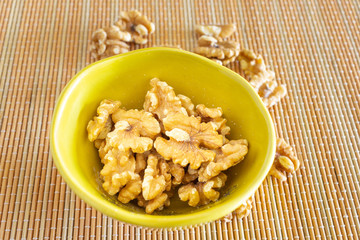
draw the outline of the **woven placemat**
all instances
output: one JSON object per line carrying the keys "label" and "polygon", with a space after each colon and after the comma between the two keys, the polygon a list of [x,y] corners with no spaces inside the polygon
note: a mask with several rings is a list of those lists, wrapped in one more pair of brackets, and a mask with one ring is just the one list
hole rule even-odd
{"label": "woven placemat", "polygon": [[[1,0],[0,5],[0,149],[1,154],[0,171],[1,186],[0,197],[0,239],[108,238],[133,239],[271,239],[359,238],[360,229],[360,174],[359,152],[360,98],[360,1],[253,1],[218,0],[120,1],[80,1]],[[156,32],[145,47],[166,44],[180,45],[187,50],[192,50],[196,43],[193,25],[200,23],[237,23],[238,31],[233,37],[240,41],[242,47],[257,50],[276,73],[277,79],[287,85],[288,96],[270,110],[275,123],[278,134],[293,145],[302,163],[301,169],[283,183],[268,177],[256,193],[252,213],[245,219],[234,219],[230,222],[218,221],[194,228],[174,231],[166,230],[154,231],[132,226],[110,219],[87,205],[72,192],[57,171],[49,152],[49,129],[55,101],[63,88],[73,75],[92,61],[88,49],[91,32],[98,28],[109,25],[116,20],[120,10],[138,9],[156,23]],[[239,73],[239,63],[232,63],[229,67]]]}

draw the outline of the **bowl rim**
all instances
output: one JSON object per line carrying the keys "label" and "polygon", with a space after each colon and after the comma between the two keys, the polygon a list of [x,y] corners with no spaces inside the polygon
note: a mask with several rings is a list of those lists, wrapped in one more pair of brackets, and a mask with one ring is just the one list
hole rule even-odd
{"label": "bowl rim", "polygon": [[271,116],[258,95],[250,84],[242,77],[237,73],[211,60],[199,55],[183,50],[165,47],[151,47],[132,51],[122,54],[114,56],[95,62],[87,66],[77,73],[66,85],[56,101],[51,124],[50,141],[50,148],[54,162],[61,175],[72,190],[83,200],[88,204],[106,215],[120,221],[136,225],[153,228],[173,228],[193,226],[216,220],[234,211],[239,205],[239,196],[235,196],[221,204],[203,210],[190,213],[175,215],[159,215],[141,214],[129,211],[119,207],[114,209],[113,204],[104,198],[102,199],[87,192],[85,188],[81,187],[76,178],[69,173],[68,168],[62,160],[62,156],[57,147],[57,131],[61,118],[59,117],[64,110],[65,104],[74,89],[83,79],[83,75],[90,71],[93,67],[106,64],[129,55],[140,54],[156,51],[161,51],[176,54],[184,54],[213,66],[224,71],[236,81],[242,81],[246,89],[254,100],[259,102],[258,106],[264,117],[268,129],[269,141],[268,151],[264,161],[267,165],[264,172],[256,178],[251,186],[241,198],[245,201],[252,196],[259,187],[267,175],[272,165],[274,159],[276,143],[276,138],[275,131]]}

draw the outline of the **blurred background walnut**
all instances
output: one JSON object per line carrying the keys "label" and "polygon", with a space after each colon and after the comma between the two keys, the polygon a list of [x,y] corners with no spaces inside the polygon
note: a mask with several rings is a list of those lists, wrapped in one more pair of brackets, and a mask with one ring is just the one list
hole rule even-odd
{"label": "blurred background walnut", "polygon": [[225,39],[229,37],[236,31],[236,24],[227,24],[225,25],[198,25],[194,28],[198,36],[198,46],[194,48],[194,52],[198,54],[206,57],[212,60],[221,65],[226,65],[232,62],[234,62],[240,51],[240,44],[235,41]]}
{"label": "blurred background walnut", "polygon": [[116,23],[109,27],[97,29],[92,35],[90,47],[91,56],[97,60],[119,54],[124,53],[129,51],[129,46],[127,43],[131,42],[135,42],[137,44],[144,44],[148,42],[147,36],[152,33],[153,33],[155,29],[155,25],[147,19],[147,17],[143,15],[139,12],[134,10],[135,11],[123,12],[120,13],[120,19]]}
{"label": "blurred background walnut", "polygon": [[258,93],[267,108],[271,107],[281,100],[287,93],[285,85],[279,85],[275,80],[275,73],[266,67],[266,66],[261,55],[256,54],[252,51],[247,49],[243,49],[240,53],[238,58],[240,62],[240,67],[244,72],[246,77],[249,82],[254,88]]}
{"label": "blurred background walnut", "polygon": [[241,219],[248,216],[250,214],[252,207],[253,200],[253,196],[251,197],[243,203],[236,209],[231,213],[222,218],[224,219],[222,220],[229,221],[233,219],[233,216],[237,216],[238,219]]}
{"label": "blurred background walnut", "polygon": [[195,28],[195,32],[200,36],[204,35],[216,37],[226,38],[232,35],[236,30],[236,25],[234,24],[228,24],[224,25],[196,25]]}
{"label": "blurred background walnut", "polygon": [[238,42],[227,40],[223,40],[222,38],[203,35],[198,40],[198,47],[195,47],[194,52],[198,54],[206,57],[211,59],[215,59],[219,61],[224,65],[226,65],[234,61],[238,55],[240,51],[240,45]]}
{"label": "blurred background walnut", "polygon": [[155,31],[155,27],[154,23],[150,22],[146,16],[141,14],[139,11],[134,10],[126,12],[124,11],[120,12],[120,17],[119,21],[114,24],[119,27],[121,30],[130,34],[131,41],[132,41],[138,44],[146,44],[148,40],[146,37],[150,34],[151,34]]}
{"label": "blurred background walnut", "polygon": [[111,26],[111,27],[103,29],[100,28],[93,33],[90,46],[90,51],[93,58],[97,60],[119,54],[124,53],[129,51],[129,45],[124,41],[128,41],[132,38],[129,33],[123,32],[116,26]]}
{"label": "blurred background walnut", "polygon": [[281,181],[285,181],[287,178],[284,172],[291,173],[295,172],[299,167],[300,166],[300,162],[298,158],[296,156],[294,152],[292,147],[283,139],[278,137],[277,141],[277,145],[274,163],[270,171],[269,170],[269,175],[273,176],[275,177]]}

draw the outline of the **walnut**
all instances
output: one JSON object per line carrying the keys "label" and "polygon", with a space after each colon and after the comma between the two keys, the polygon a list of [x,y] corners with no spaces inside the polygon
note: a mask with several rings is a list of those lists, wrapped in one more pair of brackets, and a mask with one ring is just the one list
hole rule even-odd
{"label": "walnut", "polygon": [[131,37],[129,33],[121,31],[118,26],[113,26],[103,29],[98,29],[93,33],[91,41],[90,49],[92,57],[98,60],[102,58],[108,57],[119,54],[124,53],[129,51],[129,45],[123,41],[130,41]]}
{"label": "walnut", "polygon": [[121,103],[118,101],[114,101],[106,99],[102,101],[97,109],[97,116],[94,117],[93,120],[89,121],[88,126],[87,124],[88,137],[91,142],[95,141],[97,139],[105,139],[107,134],[111,131],[112,125],[112,123],[110,115],[114,113],[120,107]]}
{"label": "walnut", "polygon": [[182,181],[182,184],[187,184],[194,181],[198,178],[199,174],[198,175],[198,170],[190,168],[191,167],[188,167],[186,172]]}
{"label": "walnut", "polygon": [[144,108],[147,111],[152,113],[157,116],[161,122],[168,114],[172,113],[176,113],[180,112],[187,115],[185,108],[183,108],[180,99],[176,96],[174,91],[172,87],[170,87],[167,83],[163,82],[156,78],[150,79],[150,84],[152,88],[148,91],[145,97]]}
{"label": "walnut", "polygon": [[137,199],[137,202],[140,207],[145,207],[145,212],[149,214],[153,213],[156,210],[163,210],[164,207],[170,205],[170,201],[168,193],[162,193],[150,201],[145,200],[142,195],[139,195]]}
{"label": "walnut", "polygon": [[160,133],[160,128],[159,124],[152,114],[143,110],[140,111],[135,109],[126,111],[122,109],[118,109],[112,116],[112,118],[115,123],[115,128],[112,132],[108,133],[106,141],[113,147],[125,151],[131,149],[135,153],[141,153],[150,150],[152,147],[155,136]]}
{"label": "walnut", "polygon": [[[167,132],[165,134],[170,137],[179,141],[189,141],[195,144],[211,149],[217,149],[223,145],[222,137],[214,130],[212,124],[208,123],[202,123],[200,118],[197,118],[193,116],[187,116],[177,113],[179,114],[172,114],[163,120],[164,127]],[[185,137],[180,135],[182,134],[176,135],[177,132],[186,133],[185,139],[178,139],[179,137],[184,138]],[[175,129],[178,130],[171,131]]]}
{"label": "walnut", "polygon": [[119,54],[124,53],[129,51],[129,45],[125,42],[134,42],[138,44],[144,44],[148,41],[146,37],[150,34],[154,32],[155,28],[154,24],[148,20],[146,16],[137,11],[131,11],[127,12],[120,12],[120,19],[115,24],[111,26],[106,28],[102,28],[98,29],[93,33],[91,41],[90,49],[92,57],[98,60],[102,58],[108,57]]}
{"label": "walnut", "polygon": [[190,168],[196,169],[200,167],[201,163],[205,162],[214,161],[215,153],[210,150],[199,148],[202,146],[212,149],[218,148],[222,146],[223,142],[222,136],[215,131],[209,123],[200,123],[200,119],[193,116],[189,117],[180,113],[171,115],[164,119],[163,122],[166,131],[165,134],[170,137],[169,141],[159,136],[155,141],[154,146],[158,153],[168,160],[172,160],[174,163],[179,164],[184,167],[190,164]]}
{"label": "walnut", "polygon": [[242,49],[244,50],[241,50],[238,58],[239,60],[241,69],[243,70],[247,78],[251,79],[253,76],[266,71],[266,66],[261,55],[257,55],[256,53],[251,50],[247,49]]}
{"label": "walnut", "polygon": [[[182,201],[188,201],[190,206],[197,206],[206,204],[219,198],[219,189],[224,186],[227,176],[221,172],[240,162],[247,152],[247,140],[234,140],[230,141],[225,137],[230,131],[225,119],[221,108],[209,108],[202,104],[195,107],[190,98],[183,95],[176,95],[173,88],[156,78],[150,81],[152,88],[147,93],[144,105],[145,110],[126,110],[120,107],[120,102],[108,100],[103,100],[97,110],[97,115],[89,123],[87,127],[90,139],[98,150],[101,161],[104,165],[100,173],[103,183],[104,190],[111,195],[118,194],[118,200],[125,204],[137,198],[138,205],[145,208],[146,213],[151,213],[157,210],[161,210],[170,204],[170,199],[177,190]],[[265,95],[267,89],[262,89]],[[274,85],[269,85],[270,89]],[[279,162],[283,162],[282,157]]]}
{"label": "walnut", "polygon": [[229,221],[232,220],[234,214],[239,219],[241,219],[248,216],[250,214],[252,207],[253,200],[253,196],[251,197],[243,203],[236,209],[231,213],[227,215],[223,218],[225,221]]}
{"label": "walnut", "polygon": [[127,203],[132,200],[136,198],[141,192],[142,188],[142,181],[140,175],[136,174],[134,174],[132,178],[133,179],[128,182],[127,182],[126,186],[120,190],[118,197],[118,200],[123,203]]}
{"label": "walnut", "polygon": [[173,178],[172,181],[172,185],[178,185],[182,183],[185,173],[184,169],[181,165],[177,164],[173,164],[175,163],[171,162],[172,161],[168,162],[170,174],[171,174]]}
{"label": "walnut", "polygon": [[208,108],[203,104],[198,104],[196,107],[196,112],[203,118],[210,118],[212,119],[221,117],[223,113],[221,108],[220,107],[214,108]]}
{"label": "walnut", "polygon": [[277,142],[277,146],[276,150],[275,159],[272,167],[269,172],[269,175],[271,175],[277,178],[281,181],[285,181],[287,178],[283,171],[290,173],[294,173],[299,167],[300,166],[300,162],[298,158],[296,156],[294,152],[292,147],[283,139],[278,137]]}
{"label": "walnut", "polygon": [[226,119],[222,117],[223,113],[222,109],[220,107],[216,108],[207,108],[204,104],[200,104],[196,106],[196,113],[201,117],[201,121],[210,123],[216,131],[218,131],[225,139],[225,135],[227,135],[230,133],[230,129],[231,128],[226,125],[227,120]]}
{"label": "walnut", "polygon": [[228,24],[224,25],[196,25],[195,28],[195,32],[200,36],[205,35],[209,36],[216,37],[226,38],[230,36],[234,33],[236,29],[236,25],[234,24]]}
{"label": "walnut", "polygon": [[263,101],[265,106],[269,108],[281,100],[287,93],[285,85],[278,85],[274,79],[275,77],[275,73],[267,68],[263,60],[261,55],[257,55],[252,50],[245,49],[240,52],[239,59],[241,68],[244,72],[246,77],[257,92]]}
{"label": "walnut", "polygon": [[273,81],[269,82],[267,82],[262,85],[259,90],[258,93],[262,99],[264,103],[264,105],[268,108],[272,107],[274,105],[282,99],[287,93],[287,91],[285,85],[278,85],[277,82]]}
{"label": "walnut", "polygon": [[181,201],[188,201],[189,205],[194,207],[196,206],[208,204],[209,202],[218,200],[220,193],[214,189],[219,189],[224,186],[226,181],[227,177],[223,172],[217,176],[204,183],[199,182],[195,184],[194,183],[190,183],[179,188],[178,193]]}
{"label": "walnut", "polygon": [[107,160],[105,158],[106,154],[113,148],[108,144],[107,144],[106,140],[103,140],[100,145],[98,150],[101,161],[103,164],[107,163]]}
{"label": "walnut", "polygon": [[224,64],[223,63],[221,60],[214,58],[208,58],[211,60],[219,64],[220,65],[226,65]]}
{"label": "walnut", "polygon": [[216,156],[213,162],[203,164],[199,170],[199,176],[198,180],[201,182],[204,182],[208,180],[233,166],[237,164],[243,160],[248,151],[248,142],[244,138],[239,140],[232,140],[228,143],[223,146],[219,149],[215,150]]}
{"label": "walnut", "polygon": [[131,37],[131,41],[132,41],[138,44],[146,44],[148,40],[147,36],[155,31],[155,27],[154,23],[150,22],[146,16],[141,14],[139,11],[134,10],[127,12],[121,12],[119,21],[114,24],[119,27],[122,31],[129,33]]}
{"label": "walnut", "polygon": [[198,44],[199,46],[194,49],[194,52],[201,55],[211,59],[214,59],[221,60],[222,64],[225,65],[229,64],[231,62],[235,61],[236,57],[239,55],[240,49],[240,44],[234,41],[225,41],[220,38],[203,35],[198,40]]}
{"label": "walnut", "polygon": [[215,158],[215,153],[209,150],[202,149],[188,141],[186,142],[179,142],[174,139],[167,140],[159,136],[154,142],[154,146],[158,153],[166,159],[172,159],[174,163],[178,164],[184,167],[190,163],[191,168],[195,169],[199,168],[202,162],[206,162],[211,161]]}
{"label": "walnut", "polygon": [[144,171],[147,165],[147,160],[149,153],[150,152],[146,152],[144,153],[137,153],[135,156],[136,161],[135,172],[136,173],[140,174],[140,176],[142,176],[144,175]]}
{"label": "walnut", "polygon": [[[166,175],[164,175],[164,166],[165,160],[161,159],[157,154],[150,154],[147,160],[147,166],[145,170],[144,177],[142,185],[142,193],[145,200],[149,200],[153,199],[159,195],[166,190],[167,184],[167,183],[170,179],[170,185],[171,183],[171,176],[169,173],[166,177]],[[170,187],[171,189],[171,184]]]}
{"label": "walnut", "polygon": [[160,173],[163,177],[164,175],[165,183],[165,191],[170,191],[172,187],[172,175],[170,171],[170,167],[166,160],[164,160],[161,156],[161,159],[159,161],[159,167]]}
{"label": "walnut", "polygon": [[181,46],[182,45],[177,44],[173,45],[175,44],[171,44],[165,43],[166,44],[154,45],[152,46],[155,47],[161,47],[172,48],[176,49],[183,50]]}
{"label": "walnut", "polygon": [[182,106],[186,111],[189,116],[194,116],[195,114],[194,107],[195,109],[195,107],[190,98],[181,94],[179,94],[176,96],[180,99]]}
{"label": "walnut", "polygon": [[105,164],[103,168],[100,172],[100,174],[104,181],[103,186],[104,190],[111,195],[117,194],[116,193],[131,180],[133,180],[136,178],[136,174],[134,173],[135,167],[135,160],[131,152],[127,151],[121,151],[115,148],[113,148],[105,155],[104,160]]}

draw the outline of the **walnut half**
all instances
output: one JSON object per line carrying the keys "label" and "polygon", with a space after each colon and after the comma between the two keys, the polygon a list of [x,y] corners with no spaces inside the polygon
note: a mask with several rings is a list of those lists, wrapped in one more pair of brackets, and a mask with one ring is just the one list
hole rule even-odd
{"label": "walnut half", "polygon": [[294,152],[292,147],[283,139],[278,137],[277,141],[277,145],[275,159],[272,167],[269,172],[269,176],[270,175],[275,177],[281,181],[285,181],[287,178],[285,174],[284,175],[284,171],[288,173],[293,173],[298,169],[300,165],[300,161],[299,160],[296,156]]}
{"label": "walnut half", "polygon": [[216,37],[226,38],[232,35],[236,30],[236,25],[234,24],[227,24],[223,25],[196,25],[195,28],[196,33],[200,36],[204,35]]}
{"label": "walnut half", "polygon": [[194,183],[190,183],[179,188],[178,193],[181,201],[188,201],[189,205],[194,207],[204,205],[210,203],[211,201],[215,201],[219,199],[220,194],[217,190],[224,186],[227,179],[227,177],[224,173],[220,173],[219,175],[213,178],[206,182],[202,183],[199,182],[195,184]]}
{"label": "walnut half", "polygon": [[269,109],[271,107],[281,100],[287,93],[285,85],[279,85],[275,80],[275,73],[266,67],[266,66],[261,55],[257,54],[250,50],[244,48],[240,53],[238,58],[240,62],[240,67],[244,72],[247,79],[257,92],[263,101],[265,106]]}
{"label": "walnut half", "polygon": [[226,65],[234,61],[238,55],[240,51],[240,44],[237,42],[228,40],[226,41],[221,38],[204,35],[198,39],[198,47],[194,48],[194,52],[198,54],[217,61],[221,61],[222,65]]}
{"label": "walnut half", "polygon": [[237,216],[238,219],[241,219],[248,216],[250,214],[252,207],[253,200],[253,196],[241,204],[240,205],[240,206],[231,213],[222,218],[226,221],[231,221],[233,218],[233,216]]}
{"label": "walnut half", "polygon": [[139,11],[134,10],[127,12],[124,11],[120,13],[120,17],[119,21],[114,24],[119,27],[122,31],[129,33],[131,37],[131,41],[132,41],[138,44],[146,44],[148,40],[147,36],[155,31],[155,27],[154,23],[150,22],[146,16],[141,14]]}

